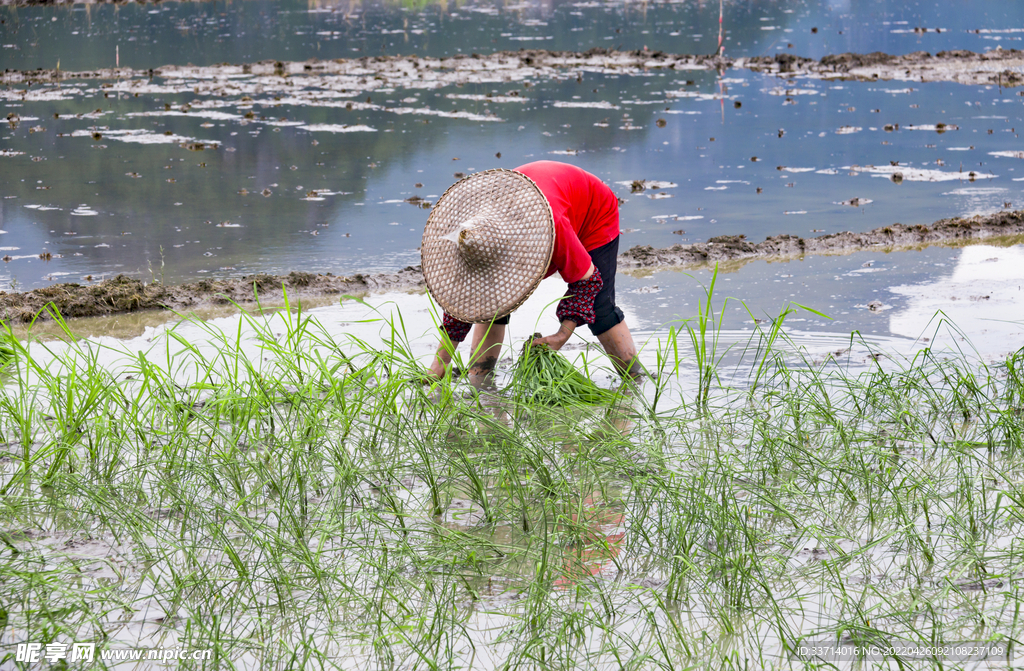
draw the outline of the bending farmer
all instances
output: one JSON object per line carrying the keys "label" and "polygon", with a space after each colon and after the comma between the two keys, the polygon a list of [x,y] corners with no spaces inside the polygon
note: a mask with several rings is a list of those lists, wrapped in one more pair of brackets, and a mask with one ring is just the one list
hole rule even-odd
{"label": "bending farmer", "polygon": [[474,174],[451,186],[437,202],[426,224],[421,248],[423,272],[429,291],[444,311],[442,338],[429,373],[441,378],[453,352],[473,328],[471,374],[489,373],[497,362],[509,315],[529,297],[542,279],[557,271],[568,284],[568,293],[560,302],[555,313],[562,324],[556,333],[533,341],[559,350],[579,325],[587,324],[620,372],[632,374],[639,370],[635,346],[621,310],[615,305],[614,285],[619,237],[618,200],[609,187],[593,175],[577,167],[553,161],[538,161],[511,170],[497,169]]}

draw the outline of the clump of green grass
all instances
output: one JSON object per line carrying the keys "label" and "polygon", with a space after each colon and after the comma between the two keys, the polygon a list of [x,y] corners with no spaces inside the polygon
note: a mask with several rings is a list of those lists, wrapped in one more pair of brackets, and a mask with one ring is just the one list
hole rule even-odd
{"label": "clump of green grass", "polygon": [[541,405],[601,405],[613,402],[618,397],[614,392],[598,387],[590,378],[586,376],[563,355],[545,345],[533,345],[531,338],[525,345],[513,373],[511,389],[516,398],[530,397],[534,403]]}
{"label": "clump of green grass", "polygon": [[[171,330],[150,349],[109,364],[96,355],[104,345],[71,337],[56,345],[14,339],[0,397],[0,622],[0,667],[8,668],[18,643],[96,642],[98,648],[170,645],[214,651],[214,659],[180,668],[343,669],[664,669],[837,668],[790,654],[806,641],[1003,641],[1014,649],[989,663],[1020,667],[1024,563],[1024,351],[993,367],[925,350],[911,362],[883,359],[858,370],[802,358],[779,325],[754,335],[730,378],[710,321],[704,354],[680,338],[659,336],[656,376],[606,407],[548,405],[544,396],[520,387],[493,404],[449,378],[431,386],[413,384],[422,368],[400,323],[382,323],[381,345],[330,332],[301,311],[242,316],[234,333],[204,323]],[[911,661],[866,659],[858,668],[952,668],[945,660]]]}

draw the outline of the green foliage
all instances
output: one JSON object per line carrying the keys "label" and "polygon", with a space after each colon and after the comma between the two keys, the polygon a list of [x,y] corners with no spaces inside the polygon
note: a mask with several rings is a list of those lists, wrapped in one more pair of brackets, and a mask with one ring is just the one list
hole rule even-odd
{"label": "green foliage", "polygon": [[[449,379],[425,386],[401,322],[380,321],[383,346],[327,332],[311,315],[289,308],[277,315],[243,315],[232,333],[199,323],[203,337],[174,328],[148,351],[112,360],[97,342],[73,338],[47,343],[13,337],[0,408],[0,617],[6,618],[5,643],[94,642],[101,647],[178,645],[213,650],[214,659],[184,668],[348,669],[809,668],[793,651],[810,640],[939,642],[1019,639],[1024,546],[1021,352],[994,367],[924,351],[912,362],[851,370],[801,357],[779,326],[753,336],[749,375],[730,378],[713,346],[693,351],[676,335],[646,345],[657,354],[656,377],[629,394],[593,393],[580,367],[549,350],[533,350],[524,361],[548,371],[545,384],[522,388],[523,363],[508,379],[512,394],[492,394]],[[862,668],[893,668],[906,662],[892,658],[863,661]],[[542,391],[574,385],[571,404]],[[950,668],[942,660],[921,660],[914,668]],[[701,379],[700,361],[719,367]],[[136,642],[143,619],[151,637]]]}
{"label": "green foliage", "polygon": [[611,403],[618,397],[615,393],[599,387],[561,354],[544,345],[533,346],[531,341],[527,341],[515,369],[510,390],[516,398],[528,398],[535,404],[561,406],[578,404],[589,405],[599,405]]}

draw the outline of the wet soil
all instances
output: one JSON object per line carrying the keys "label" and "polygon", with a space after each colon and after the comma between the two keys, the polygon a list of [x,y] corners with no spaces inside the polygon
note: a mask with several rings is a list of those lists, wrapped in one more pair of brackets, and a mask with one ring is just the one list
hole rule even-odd
{"label": "wet soil", "polygon": [[[294,271],[285,276],[262,274],[235,279],[204,280],[171,286],[147,282],[122,275],[91,285],[64,283],[22,293],[0,293],[0,319],[16,324],[52,318],[45,308],[50,304],[65,318],[94,317],[161,309],[185,312],[226,305],[253,303],[257,298],[270,304],[279,304],[285,292],[290,300],[339,295],[401,290],[421,289],[424,285],[420,266],[409,266],[394,273],[358,274],[348,277]],[[714,237],[705,242],[658,248],[645,245],[636,246],[619,255],[618,266],[621,270],[656,270],[660,268],[700,268],[712,263],[742,262],[756,259],[785,260],[810,255],[846,254],[866,250],[896,251],[921,248],[931,245],[968,244],[1003,240],[1010,244],[1024,242],[1024,214],[1024,210],[1000,212],[992,215],[945,219],[932,224],[907,226],[899,223],[862,233],[843,232],[807,238],[785,234],[766,238],[763,242],[750,242],[744,235]]]}
{"label": "wet soil", "polygon": [[435,58],[412,56],[385,56],[297,62],[269,61],[241,65],[225,64],[210,66],[166,66],[150,69],[113,68],[74,72],[55,69],[5,70],[0,76],[0,85],[21,86],[91,79],[119,80],[118,91],[150,92],[148,80],[155,77],[173,80],[193,79],[206,80],[196,93],[210,92],[204,89],[230,84],[229,79],[247,75],[290,77],[301,76],[354,78],[345,85],[367,90],[389,87],[435,88],[458,83],[515,81],[536,77],[563,78],[585,72],[626,73],[659,69],[698,70],[741,68],[783,76],[804,75],[830,79],[948,81],[977,85],[997,84],[1010,87],[1024,84],[1024,51],[997,49],[981,54],[964,50],[943,51],[933,55],[924,51],[898,56],[881,53],[861,54],[848,53],[825,56],[819,61],[790,54],[735,59],[714,55],[684,55],[645,50],[627,51],[595,48],[585,52],[552,51],[535,49]]}
{"label": "wet soil", "polygon": [[712,237],[705,243],[679,244],[664,248],[654,248],[650,246],[636,246],[619,255],[618,264],[619,269],[630,269],[668,267],[698,267],[710,263],[751,259],[781,259],[812,255],[843,254],[872,249],[895,251],[920,248],[928,245],[978,241],[1024,235],[1024,211],[1005,211],[989,215],[961,218],[944,219],[929,225],[905,225],[898,223],[861,233],[843,232],[807,238],[785,234],[767,237],[763,242],[750,242],[742,235]]}
{"label": "wet soil", "polygon": [[0,293],[0,319],[16,323],[26,323],[38,319],[47,320],[52,317],[45,308],[49,305],[57,309],[63,318],[93,317],[156,309],[167,309],[180,312],[239,303],[253,303],[258,299],[272,304],[280,302],[286,290],[289,300],[319,296],[353,294],[417,288],[423,285],[423,277],[418,267],[407,267],[397,272],[370,275],[358,274],[348,277],[302,272],[292,272],[284,276],[261,274],[235,279],[205,280],[170,286],[155,282],[149,283],[122,275],[90,285],[63,283],[21,293]]}
{"label": "wet soil", "polygon": [[948,81],[971,85],[985,85],[994,84],[1005,87],[1024,85],[1024,73],[1019,71],[1024,64],[1024,51],[998,48],[981,54],[966,50],[941,51],[933,55],[923,51],[898,56],[877,52],[866,54],[846,53],[825,56],[819,61],[784,53],[738,60],[734,66],[775,74],[803,74],[827,79],[882,80],[897,80],[927,82]]}

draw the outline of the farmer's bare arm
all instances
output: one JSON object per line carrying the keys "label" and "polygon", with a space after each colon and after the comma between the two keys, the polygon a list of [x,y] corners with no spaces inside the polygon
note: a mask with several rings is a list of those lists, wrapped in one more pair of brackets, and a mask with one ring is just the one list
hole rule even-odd
{"label": "farmer's bare arm", "polygon": [[[544,344],[557,351],[566,343],[573,333],[576,327],[576,323],[571,320],[563,320],[559,329],[554,335],[534,339],[533,344],[535,345]],[[595,270],[595,266],[591,264],[587,272],[580,281],[589,279],[593,274]]]}
{"label": "farmer's bare arm", "polygon": [[555,334],[549,336],[533,339],[533,345],[539,345],[543,344],[557,351],[562,347],[572,335],[576,327],[576,323],[571,320],[564,320],[559,329]]}

